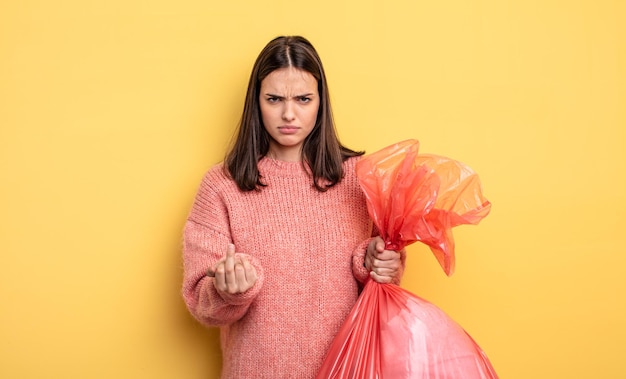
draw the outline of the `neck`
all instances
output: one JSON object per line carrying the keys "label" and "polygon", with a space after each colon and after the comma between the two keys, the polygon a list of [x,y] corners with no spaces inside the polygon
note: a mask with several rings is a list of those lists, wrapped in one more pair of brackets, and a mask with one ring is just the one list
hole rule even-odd
{"label": "neck", "polygon": [[289,162],[297,162],[301,161],[301,150],[298,148],[290,148],[278,149],[270,145],[270,148],[266,156],[271,159]]}

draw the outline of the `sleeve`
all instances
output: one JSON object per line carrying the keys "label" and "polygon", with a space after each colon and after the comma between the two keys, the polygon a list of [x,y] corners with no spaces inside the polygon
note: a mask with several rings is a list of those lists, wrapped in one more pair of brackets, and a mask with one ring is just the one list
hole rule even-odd
{"label": "sleeve", "polygon": [[183,265],[184,269],[182,295],[186,305],[192,315],[201,323],[206,326],[217,326],[230,324],[242,318],[262,288],[263,282],[263,271],[258,261],[253,257],[242,254],[238,254],[248,258],[257,271],[257,280],[254,286],[243,294],[231,294],[217,291],[214,285],[213,278],[206,276],[207,269],[214,267],[217,261],[223,257],[231,240],[227,208],[223,198],[211,183],[210,177],[207,173],[204,179],[196,198],[183,232]]}
{"label": "sleeve", "polygon": [[369,272],[365,266],[365,256],[368,244],[372,239],[374,237],[370,237],[358,245],[354,251],[352,257],[352,266],[353,274],[356,279],[359,283],[363,285],[369,277]]}

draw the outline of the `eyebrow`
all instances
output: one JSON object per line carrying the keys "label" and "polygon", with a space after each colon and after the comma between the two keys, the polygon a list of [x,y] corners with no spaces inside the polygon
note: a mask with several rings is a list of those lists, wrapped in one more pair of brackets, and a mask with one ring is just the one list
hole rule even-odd
{"label": "eyebrow", "polygon": [[[304,93],[306,94],[302,94],[291,97],[294,98],[299,98],[306,97],[310,97],[314,95],[314,93]],[[266,93],[265,96],[269,97],[273,97],[283,99],[286,97],[270,93]]]}

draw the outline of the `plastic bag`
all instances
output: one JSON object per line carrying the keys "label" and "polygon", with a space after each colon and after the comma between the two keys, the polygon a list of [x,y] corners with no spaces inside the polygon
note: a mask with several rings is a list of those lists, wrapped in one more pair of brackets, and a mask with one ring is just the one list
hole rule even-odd
{"label": "plastic bag", "polygon": [[[484,353],[466,332],[440,309],[431,303],[393,284],[381,284],[369,279],[359,298],[330,346],[323,364],[316,379],[338,378],[379,379],[474,379],[497,378],[495,371]],[[385,241],[387,249],[398,250],[416,241],[421,241],[430,247],[448,276],[454,270],[454,243],[451,228],[461,224],[476,224],[489,213],[490,204],[483,196],[477,176],[473,171],[459,162],[433,155],[418,155],[419,143],[415,140],[409,140],[391,146],[363,158],[357,165],[357,175],[367,199],[369,213]]]}
{"label": "plastic bag", "polygon": [[491,205],[482,194],[482,188],[477,174],[470,168],[460,162],[445,157],[434,155],[418,155],[419,142],[415,140],[408,140],[393,145],[365,157],[357,163],[356,173],[367,200],[368,211],[374,223],[378,228],[388,250],[399,250],[415,241],[420,241],[428,245],[447,275],[451,275],[454,270],[454,241],[451,228],[463,224],[476,224],[489,213]]}
{"label": "plastic bag", "polygon": [[481,349],[463,329],[440,309],[431,303],[393,284],[381,284],[369,279],[357,302],[333,341],[316,379],[340,378],[345,379],[459,379],[498,378],[487,357]]}

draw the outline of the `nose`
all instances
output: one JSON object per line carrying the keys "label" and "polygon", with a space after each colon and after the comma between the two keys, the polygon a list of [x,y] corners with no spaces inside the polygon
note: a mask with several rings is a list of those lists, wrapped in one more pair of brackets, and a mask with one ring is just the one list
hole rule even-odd
{"label": "nose", "polygon": [[295,113],[294,104],[292,104],[292,101],[285,101],[284,104],[282,118],[286,121],[293,121],[295,118]]}

